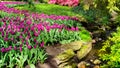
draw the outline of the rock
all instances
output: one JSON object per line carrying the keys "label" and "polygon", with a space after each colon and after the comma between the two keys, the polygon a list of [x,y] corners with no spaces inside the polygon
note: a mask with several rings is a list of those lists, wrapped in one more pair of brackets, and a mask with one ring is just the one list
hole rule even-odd
{"label": "rock", "polygon": [[93,63],[96,64],[100,64],[102,62],[100,60],[96,59],[96,61],[95,59]]}
{"label": "rock", "polygon": [[78,64],[78,68],[86,68],[86,63],[87,62],[83,61]]}
{"label": "rock", "polygon": [[59,55],[59,54],[64,52],[65,51],[69,49],[72,49],[74,51],[79,50],[83,44],[85,42],[81,41],[74,41],[76,42],[72,42],[67,44],[52,46],[48,46],[44,48],[46,48],[46,52],[50,55],[55,56]]}
{"label": "rock", "polygon": [[30,68],[30,66],[28,65],[26,66],[24,67],[26,68]]}
{"label": "rock", "polygon": [[92,59],[89,61],[93,63],[93,60]]}
{"label": "rock", "polygon": [[96,43],[96,40],[92,40],[92,43]]}
{"label": "rock", "polygon": [[75,63],[71,63],[68,62],[60,64],[58,68],[76,68],[77,66],[77,64]]}
{"label": "rock", "polygon": [[38,66],[38,68],[53,68],[48,64],[46,63],[42,64],[39,63]]}
{"label": "rock", "polygon": [[[60,50],[61,52],[53,58],[56,62],[58,66],[58,68],[77,68],[76,58],[77,60],[78,58],[78,60],[84,57],[88,54],[92,47],[92,42],[88,42],[78,41],[74,41],[76,42],[72,42],[68,44],[61,45],[60,48],[58,47],[57,49],[62,49]],[[85,68],[86,67],[85,63],[83,66],[82,64],[82,68]],[[78,65],[79,67],[80,68],[80,65]]]}
{"label": "rock", "polygon": [[56,55],[55,61],[56,59],[57,64],[59,64],[63,62],[67,61],[73,57],[74,57],[75,54],[73,50],[71,49],[69,49],[65,51],[57,56]]}
{"label": "rock", "polygon": [[90,63],[86,63],[86,66],[90,66]]}
{"label": "rock", "polygon": [[64,50],[68,49],[72,49],[74,51],[79,50],[83,44],[83,41],[76,41],[74,42],[70,42],[72,43],[62,45],[61,48],[65,49]]}
{"label": "rock", "polygon": [[96,65],[92,68],[100,68],[100,66],[98,65]]}
{"label": "rock", "polygon": [[78,59],[82,59],[84,57],[89,53],[92,48],[92,44],[90,43],[87,44],[82,46],[80,50],[78,52],[77,50],[77,55]]}

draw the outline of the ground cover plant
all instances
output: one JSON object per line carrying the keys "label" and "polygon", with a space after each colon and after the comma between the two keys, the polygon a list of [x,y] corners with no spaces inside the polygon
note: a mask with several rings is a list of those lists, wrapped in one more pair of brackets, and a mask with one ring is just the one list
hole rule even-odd
{"label": "ground cover plant", "polygon": [[[35,68],[35,64],[38,62],[45,63],[43,62],[47,59],[47,55],[44,49],[45,46],[56,43],[60,43],[63,44],[71,42],[77,40],[89,41],[91,40],[90,35],[81,25],[78,21],[78,19],[74,17],[65,16],[49,15],[44,14],[32,13],[28,11],[24,10],[19,10],[14,8],[10,8],[5,5],[8,4],[20,4],[20,2],[1,2],[0,5],[1,18],[0,19],[0,57],[0,67],[3,68],[7,67],[12,68],[17,66],[18,68],[22,68],[26,65],[28,64],[31,68]],[[85,35],[86,34],[88,35]]]}
{"label": "ground cover plant", "polygon": [[[15,8],[23,10],[24,8],[24,10],[28,10],[33,12],[44,13],[49,15],[53,14],[58,15],[62,15],[73,16],[76,14],[72,12],[71,9],[72,7],[63,6],[51,4],[37,4],[35,5],[36,9],[31,8],[27,8],[29,7],[29,5],[17,6],[17,4]],[[39,9],[40,9],[40,10],[39,11]],[[61,11],[62,10],[64,11]]]}
{"label": "ground cover plant", "polygon": [[118,27],[116,32],[112,33],[112,36],[107,39],[109,40],[107,40],[103,43],[104,45],[100,51],[100,55],[99,53],[101,59],[104,61],[106,62],[100,67],[103,68],[119,68],[120,66],[120,58],[119,60],[120,56],[119,54],[120,50],[119,47],[120,49],[120,27]]}

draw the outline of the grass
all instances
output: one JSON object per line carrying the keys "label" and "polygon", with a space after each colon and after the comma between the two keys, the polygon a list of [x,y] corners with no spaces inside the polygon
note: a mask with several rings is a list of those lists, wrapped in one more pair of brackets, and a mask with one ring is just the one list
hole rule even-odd
{"label": "grass", "polygon": [[25,4],[27,5],[18,6],[14,7],[21,10],[28,10],[32,12],[44,13],[45,14],[52,15],[50,14],[60,15],[73,16],[77,15],[75,14],[77,13],[72,12],[72,7],[64,6],[57,5],[51,4],[47,4],[41,3],[43,4],[35,4],[36,9],[32,8],[29,8],[29,5]]}

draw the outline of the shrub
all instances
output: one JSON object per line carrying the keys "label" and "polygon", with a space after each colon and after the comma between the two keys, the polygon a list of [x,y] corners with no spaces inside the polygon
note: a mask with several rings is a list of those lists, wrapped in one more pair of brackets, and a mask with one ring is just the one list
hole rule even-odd
{"label": "shrub", "polygon": [[110,15],[107,11],[98,9],[91,7],[90,6],[89,10],[84,10],[84,8],[82,4],[80,5],[72,8],[72,10],[73,12],[81,16],[87,20],[87,22],[96,23],[101,25],[105,25],[111,22],[108,20],[110,19]]}
{"label": "shrub", "polygon": [[51,4],[55,4],[64,5],[73,6],[77,6],[79,4],[79,0],[49,0],[49,2],[47,3]]}
{"label": "shrub", "polygon": [[119,68],[120,66],[120,54],[119,56],[120,50],[120,27],[118,27],[116,32],[112,33],[112,36],[108,38],[108,40],[103,43],[104,45],[100,51],[100,58],[104,61],[102,62],[106,62],[106,64],[104,64],[100,67],[105,68]]}

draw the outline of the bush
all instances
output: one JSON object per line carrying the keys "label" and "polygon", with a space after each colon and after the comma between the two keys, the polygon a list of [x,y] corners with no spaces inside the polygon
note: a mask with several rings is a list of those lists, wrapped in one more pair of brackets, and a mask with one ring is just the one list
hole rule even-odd
{"label": "bush", "polygon": [[100,67],[103,68],[119,68],[120,66],[120,54],[119,56],[120,52],[120,27],[118,27],[116,32],[112,33],[112,36],[108,38],[108,40],[103,43],[104,45],[100,51],[100,58],[104,61],[102,62],[106,62],[106,64],[104,64]]}
{"label": "bush", "polygon": [[102,25],[100,24],[105,25],[109,23],[110,15],[107,11],[98,9],[91,7],[90,6],[89,10],[84,10],[84,8],[82,4],[80,5],[72,8],[72,10],[73,12],[81,16],[87,20],[87,22],[96,23]]}
{"label": "bush", "polygon": [[55,4],[64,5],[73,6],[77,6],[79,4],[79,0],[49,0],[49,2],[47,3],[51,4]]}

